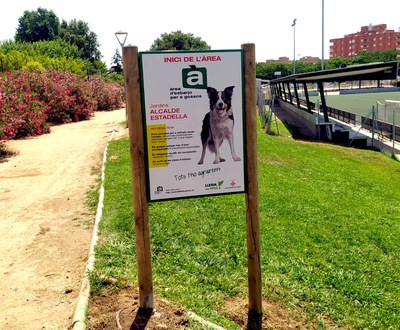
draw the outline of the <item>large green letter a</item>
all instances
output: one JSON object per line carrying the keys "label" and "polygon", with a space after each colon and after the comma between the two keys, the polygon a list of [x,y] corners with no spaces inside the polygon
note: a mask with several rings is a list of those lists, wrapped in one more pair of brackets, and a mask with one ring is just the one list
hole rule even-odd
{"label": "large green letter a", "polygon": [[201,89],[206,89],[207,87],[207,72],[206,68],[202,67],[204,68],[186,68],[182,70],[182,84],[184,88]]}

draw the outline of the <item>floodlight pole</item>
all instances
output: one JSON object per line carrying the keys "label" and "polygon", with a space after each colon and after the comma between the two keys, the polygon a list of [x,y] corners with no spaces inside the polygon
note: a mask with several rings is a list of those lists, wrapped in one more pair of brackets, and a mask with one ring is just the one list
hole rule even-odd
{"label": "floodlight pole", "polygon": [[296,23],[297,19],[295,18],[293,21],[292,25],[293,29],[294,36],[293,39],[293,74],[295,74],[296,73],[295,64],[296,57],[295,56],[296,40],[296,36],[295,31]]}
{"label": "floodlight pole", "polygon": [[322,50],[321,67],[321,71],[325,70],[324,69],[324,0],[322,0]]}

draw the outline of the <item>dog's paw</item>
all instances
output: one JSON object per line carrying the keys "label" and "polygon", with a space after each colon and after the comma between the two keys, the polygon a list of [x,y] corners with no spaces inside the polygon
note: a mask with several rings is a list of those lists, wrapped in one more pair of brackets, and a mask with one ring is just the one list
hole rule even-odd
{"label": "dog's paw", "polygon": [[221,160],[214,160],[213,164],[217,164],[220,163]]}
{"label": "dog's paw", "polygon": [[225,162],[225,159],[221,158],[220,157],[220,162]]}
{"label": "dog's paw", "polygon": [[203,161],[199,161],[198,164],[199,165],[203,164]]}
{"label": "dog's paw", "polygon": [[232,160],[237,161],[241,161],[241,158],[237,156],[236,156],[232,158],[234,159]]}

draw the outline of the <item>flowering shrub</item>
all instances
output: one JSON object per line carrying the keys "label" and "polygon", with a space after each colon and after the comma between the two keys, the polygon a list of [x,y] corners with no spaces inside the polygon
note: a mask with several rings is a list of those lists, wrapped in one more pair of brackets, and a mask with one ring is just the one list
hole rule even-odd
{"label": "flowering shrub", "polygon": [[90,80],[91,87],[93,91],[95,97],[97,101],[97,111],[112,110],[120,108],[124,105],[124,87],[117,83],[106,83],[100,76]]}
{"label": "flowering shrub", "polygon": [[105,83],[100,77],[87,81],[79,75],[66,72],[58,72],[54,69],[36,70],[33,67],[32,71],[18,70],[0,75],[0,142],[15,138],[39,135],[50,131],[50,125],[67,123],[72,121],[89,120],[95,110],[111,110],[122,106],[124,95],[122,86],[112,83]]}
{"label": "flowering shrub", "polygon": [[48,122],[54,124],[61,124],[70,122],[90,119],[96,109],[97,104],[89,84],[84,79],[77,75],[65,72],[58,72],[52,69],[44,72],[35,71],[29,73],[32,90],[33,90],[39,95],[39,99],[47,105],[46,113]]}
{"label": "flowering shrub", "polygon": [[4,141],[9,139],[30,136],[38,135],[49,132],[50,128],[47,122],[45,113],[46,107],[44,103],[39,100],[35,93],[33,93],[30,87],[29,82],[25,74],[12,75],[8,72],[0,81],[0,140]]}

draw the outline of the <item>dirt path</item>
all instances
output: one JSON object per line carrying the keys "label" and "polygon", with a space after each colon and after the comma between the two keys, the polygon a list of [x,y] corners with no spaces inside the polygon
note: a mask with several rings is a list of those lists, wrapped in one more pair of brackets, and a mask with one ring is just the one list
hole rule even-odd
{"label": "dirt path", "polygon": [[67,329],[70,325],[73,312],[78,294],[90,244],[94,215],[85,208],[85,193],[96,180],[93,170],[101,165],[102,155],[108,138],[113,130],[124,118],[124,110],[96,113],[95,117],[89,121],[53,127],[51,133],[32,139],[6,142],[8,147],[18,154],[0,165],[0,329]]}

